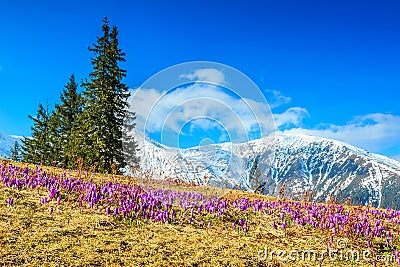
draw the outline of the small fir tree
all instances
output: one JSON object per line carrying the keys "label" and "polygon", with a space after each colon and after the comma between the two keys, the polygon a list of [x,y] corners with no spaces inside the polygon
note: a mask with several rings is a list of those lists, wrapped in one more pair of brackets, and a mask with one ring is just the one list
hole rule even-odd
{"label": "small fir tree", "polygon": [[65,86],[60,96],[61,104],[59,105],[55,104],[55,110],[51,117],[49,122],[50,128],[50,137],[53,145],[52,148],[53,159],[59,167],[73,167],[75,163],[73,161],[73,143],[71,139],[72,133],[77,117],[82,111],[83,100],[80,94],[77,92],[78,86],[75,80],[74,73],[70,77],[68,82]]}
{"label": "small fir tree", "polygon": [[255,193],[262,191],[262,178],[259,164],[260,158],[260,156],[257,156],[254,160],[253,165],[250,171],[249,176],[249,181],[250,187]]}
{"label": "small fir tree", "polygon": [[13,147],[12,146],[10,150],[11,154],[11,158],[13,161],[20,162],[21,160],[21,151],[20,146],[18,141],[15,141]]}
{"label": "small fir tree", "polygon": [[29,115],[29,118],[33,120],[33,126],[31,127],[32,133],[32,137],[25,137],[22,141],[22,158],[24,162],[35,164],[49,164],[51,155],[49,137],[49,112],[47,106],[45,107],[40,103],[36,117]]}

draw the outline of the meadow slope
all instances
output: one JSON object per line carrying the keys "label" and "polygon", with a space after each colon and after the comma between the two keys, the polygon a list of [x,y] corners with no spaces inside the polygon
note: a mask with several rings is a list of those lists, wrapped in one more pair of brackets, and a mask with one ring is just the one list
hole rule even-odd
{"label": "meadow slope", "polygon": [[2,265],[7,266],[171,266],[374,266],[398,266],[398,251],[400,247],[400,212],[389,209],[385,210],[363,207],[285,201],[240,191],[190,185],[175,180],[165,181],[110,175],[104,175],[81,171],[68,171],[47,167],[37,167],[3,160],[0,165],[0,254]]}

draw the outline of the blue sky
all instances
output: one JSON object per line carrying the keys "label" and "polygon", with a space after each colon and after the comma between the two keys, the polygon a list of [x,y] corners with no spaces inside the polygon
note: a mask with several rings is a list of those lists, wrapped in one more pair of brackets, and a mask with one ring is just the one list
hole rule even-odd
{"label": "blue sky", "polygon": [[101,34],[100,30],[102,18],[107,15],[112,23],[119,27],[121,48],[127,53],[127,62],[122,66],[128,70],[126,82],[130,88],[137,88],[158,71],[179,63],[200,60],[219,62],[236,68],[250,77],[265,94],[274,93],[279,104],[274,105],[273,111],[281,127],[277,130],[319,135],[345,141],[372,151],[395,157],[400,155],[400,33],[400,3],[396,1],[205,1],[15,1],[5,0],[0,2],[0,22],[2,26],[2,36],[0,44],[0,132],[19,135],[29,135],[31,122],[26,115],[35,114],[38,104],[46,102],[53,106],[69,76],[74,72],[78,79],[86,78],[90,70],[88,46],[95,42],[95,37]]}

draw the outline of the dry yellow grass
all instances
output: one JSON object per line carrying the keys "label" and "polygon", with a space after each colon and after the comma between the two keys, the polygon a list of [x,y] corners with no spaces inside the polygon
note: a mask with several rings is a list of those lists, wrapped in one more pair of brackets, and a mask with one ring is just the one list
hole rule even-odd
{"label": "dry yellow grass", "polygon": [[[204,229],[186,223],[166,224],[153,222],[137,221],[130,223],[114,220],[113,217],[106,216],[103,209],[79,208],[76,201],[64,202],[60,204],[41,205],[39,200],[47,193],[43,190],[18,190],[0,185],[0,257],[2,265],[7,266],[205,266],[371,266],[371,262],[360,261],[354,262],[344,260],[332,261],[328,258],[321,262],[306,259],[293,262],[279,261],[276,254],[271,261],[269,255],[266,260],[259,257],[259,251],[266,248],[277,251],[281,249],[287,251],[295,249],[299,251],[306,250],[326,251],[329,238],[326,232],[310,228],[293,226],[285,232],[280,229],[276,230],[271,226],[272,216],[249,212],[245,215],[251,218],[250,231],[246,234],[232,230],[230,226],[213,218],[212,228]],[[175,190],[192,190],[209,193],[214,191],[220,193],[220,189],[204,187],[182,187],[137,179],[107,175],[87,175],[83,174],[84,178],[96,181],[109,180],[141,184],[145,183],[161,187],[169,186]],[[243,197],[264,199],[266,197],[239,191],[227,190],[222,192],[225,197],[231,199]],[[359,250],[365,249],[363,244],[357,240],[349,240],[348,245]],[[11,207],[5,204],[8,197],[14,197],[14,203]],[[378,266],[393,266],[394,262],[378,263]],[[48,167],[48,171],[56,173],[62,171]],[[48,209],[53,205],[54,211],[51,216]],[[69,175],[79,175],[76,171]],[[236,216],[228,213],[227,216]]]}

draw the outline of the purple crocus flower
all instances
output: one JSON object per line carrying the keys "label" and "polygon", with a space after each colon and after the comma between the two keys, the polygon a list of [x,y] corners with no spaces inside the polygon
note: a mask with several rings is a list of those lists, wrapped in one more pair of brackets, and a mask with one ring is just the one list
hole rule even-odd
{"label": "purple crocus flower", "polygon": [[11,206],[13,203],[13,198],[8,198],[7,201],[6,201],[9,206]]}
{"label": "purple crocus flower", "polygon": [[47,197],[43,197],[41,200],[42,205],[43,204],[46,204],[48,201]]}
{"label": "purple crocus flower", "polygon": [[105,210],[107,215],[110,215],[111,214],[111,210],[108,206],[106,209],[107,210]]}
{"label": "purple crocus flower", "polygon": [[50,191],[49,196],[50,199],[52,199],[58,195],[59,191],[57,189],[53,188],[52,188],[48,191]]}

